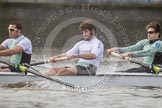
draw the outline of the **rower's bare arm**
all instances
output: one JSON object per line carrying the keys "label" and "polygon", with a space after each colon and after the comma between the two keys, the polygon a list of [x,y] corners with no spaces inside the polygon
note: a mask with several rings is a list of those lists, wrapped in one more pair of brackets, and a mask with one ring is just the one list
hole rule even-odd
{"label": "rower's bare arm", "polygon": [[92,53],[86,53],[82,54],[76,54],[72,55],[74,59],[75,58],[80,58],[89,60],[96,59],[96,54]]}
{"label": "rower's bare arm", "polygon": [[22,47],[18,45],[19,46],[16,46],[13,48],[0,51],[0,56],[9,56],[23,52],[23,48]]}
{"label": "rower's bare arm", "polygon": [[48,61],[54,63],[57,61],[62,60],[59,58],[65,58],[66,56],[66,54],[60,54],[49,58]]}
{"label": "rower's bare arm", "polygon": [[0,51],[5,49],[1,44],[0,46]]}
{"label": "rower's bare arm", "polygon": [[89,60],[96,59],[96,55],[92,53],[86,53],[84,54],[73,54],[69,55],[63,54],[56,56],[50,57],[48,61],[54,63],[56,63],[56,61],[68,60],[76,58],[81,58]]}

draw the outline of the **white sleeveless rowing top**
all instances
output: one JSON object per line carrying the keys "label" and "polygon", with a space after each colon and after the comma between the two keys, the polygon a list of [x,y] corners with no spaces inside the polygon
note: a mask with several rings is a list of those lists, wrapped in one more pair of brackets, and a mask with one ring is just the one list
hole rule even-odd
{"label": "white sleeveless rowing top", "polygon": [[66,52],[67,55],[72,54],[79,54],[90,53],[94,53],[96,55],[96,59],[90,60],[88,60],[80,58],[78,62],[78,63],[82,63],[80,62],[85,63],[91,64],[97,66],[98,66],[103,56],[104,48],[104,46],[102,42],[96,38],[94,38],[88,41],[83,40],[76,43],[73,48]]}

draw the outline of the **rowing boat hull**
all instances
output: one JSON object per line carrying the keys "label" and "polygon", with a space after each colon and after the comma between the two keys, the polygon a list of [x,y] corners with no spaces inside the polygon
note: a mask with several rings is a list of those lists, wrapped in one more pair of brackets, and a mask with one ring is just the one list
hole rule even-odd
{"label": "rowing boat hull", "polygon": [[[156,75],[158,74],[140,73],[120,73],[116,72],[118,73],[108,73],[104,75],[105,74],[100,74],[96,76],[53,76],[52,78],[58,79],[71,84],[78,86],[87,87],[91,88],[104,86],[147,86],[158,87],[162,87],[162,74]],[[39,77],[34,75],[29,75],[25,76],[24,74],[18,73],[5,72],[1,72],[0,75],[0,84],[12,84],[27,81],[38,81],[47,80]]]}

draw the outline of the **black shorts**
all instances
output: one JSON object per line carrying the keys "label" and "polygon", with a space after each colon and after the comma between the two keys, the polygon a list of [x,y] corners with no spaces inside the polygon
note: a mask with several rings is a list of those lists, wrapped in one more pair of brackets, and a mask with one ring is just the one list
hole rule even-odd
{"label": "black shorts", "polygon": [[78,65],[76,65],[77,71],[77,75],[91,75],[89,76],[94,75],[96,75],[97,67],[93,65],[89,64],[91,65],[89,65],[86,67]]}

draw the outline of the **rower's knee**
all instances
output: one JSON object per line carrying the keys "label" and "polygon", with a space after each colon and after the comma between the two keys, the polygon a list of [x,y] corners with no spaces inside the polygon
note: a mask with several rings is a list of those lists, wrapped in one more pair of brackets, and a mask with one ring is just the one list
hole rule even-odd
{"label": "rower's knee", "polygon": [[68,69],[65,68],[61,69],[55,74],[59,76],[60,75],[64,75],[67,70]]}
{"label": "rower's knee", "polygon": [[56,74],[57,76],[70,75],[76,75],[76,72],[74,72],[71,70],[67,68],[62,68],[64,69],[60,69]]}
{"label": "rower's knee", "polygon": [[56,70],[54,69],[49,69],[47,73],[45,73],[49,76],[55,76],[56,74]]}
{"label": "rower's knee", "polygon": [[8,68],[3,68],[5,69],[0,68],[0,72],[10,72],[12,71]]}

